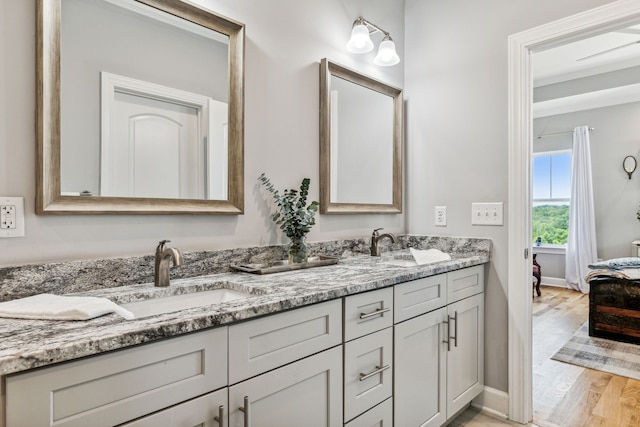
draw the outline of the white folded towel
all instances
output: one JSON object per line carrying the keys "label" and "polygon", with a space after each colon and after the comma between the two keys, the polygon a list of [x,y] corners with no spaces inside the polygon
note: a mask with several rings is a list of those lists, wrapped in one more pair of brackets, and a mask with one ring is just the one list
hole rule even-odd
{"label": "white folded towel", "polygon": [[63,320],[87,320],[107,314],[112,313],[116,313],[128,320],[133,319],[134,315],[129,311],[119,306],[113,302],[105,298],[76,296],[62,296],[50,294],[41,294],[0,303],[0,317],[26,319]]}
{"label": "white folded towel", "polygon": [[413,248],[410,248],[410,251],[418,265],[430,264],[433,263],[447,261],[451,260],[451,256],[439,250],[435,249],[421,250],[417,250]]}

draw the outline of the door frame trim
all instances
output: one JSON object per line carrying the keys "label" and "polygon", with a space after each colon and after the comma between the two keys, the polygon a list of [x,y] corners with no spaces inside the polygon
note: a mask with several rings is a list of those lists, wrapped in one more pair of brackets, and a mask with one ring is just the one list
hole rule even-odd
{"label": "door frame trim", "polygon": [[640,22],[640,0],[619,0],[614,2],[525,31],[509,36],[508,41],[508,113],[508,174],[509,178],[508,251],[508,351],[509,357],[508,376],[509,398],[509,419],[525,424],[531,420],[533,413],[532,388],[532,310],[530,286],[524,286],[531,278],[532,259],[525,257],[525,251],[531,252],[531,175],[533,87],[531,65],[531,53],[547,49],[635,23]]}

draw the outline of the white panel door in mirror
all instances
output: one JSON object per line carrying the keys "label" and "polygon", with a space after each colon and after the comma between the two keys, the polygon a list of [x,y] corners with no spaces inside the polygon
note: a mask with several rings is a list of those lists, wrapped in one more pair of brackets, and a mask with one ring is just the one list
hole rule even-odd
{"label": "white panel door in mirror", "polygon": [[200,199],[225,199],[227,194],[227,160],[228,144],[226,136],[227,116],[227,104],[202,96],[158,85],[102,72],[101,156],[100,196],[127,197]]}

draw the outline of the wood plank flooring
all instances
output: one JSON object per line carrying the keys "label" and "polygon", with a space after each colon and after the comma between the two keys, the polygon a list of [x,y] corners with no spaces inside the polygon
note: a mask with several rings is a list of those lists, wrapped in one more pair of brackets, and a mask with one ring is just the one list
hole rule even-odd
{"label": "wood plank flooring", "polygon": [[[533,304],[533,377],[534,417],[532,426],[547,427],[640,427],[640,381],[639,381],[549,359],[574,333],[588,318],[588,296],[569,289],[542,286],[542,297],[535,297]],[[511,422],[491,417],[473,408],[470,408],[451,422],[450,426],[482,427],[495,426],[515,426],[520,425]]]}
{"label": "wood plank flooring", "polygon": [[533,341],[533,368],[534,424],[545,427],[571,427],[594,426],[619,427],[640,426],[640,381],[639,381],[549,359],[574,333],[588,318],[588,296],[572,290],[552,287],[542,287],[542,296],[534,298],[533,309],[534,316]]}

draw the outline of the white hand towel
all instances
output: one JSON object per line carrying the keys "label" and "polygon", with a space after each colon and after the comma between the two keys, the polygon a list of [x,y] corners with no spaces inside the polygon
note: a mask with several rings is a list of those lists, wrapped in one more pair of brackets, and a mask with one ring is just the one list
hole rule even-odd
{"label": "white hand towel", "polygon": [[451,256],[439,250],[435,249],[421,250],[417,250],[413,248],[410,248],[410,251],[418,265],[430,264],[433,263],[447,261],[451,260]]}
{"label": "white hand towel", "polygon": [[113,302],[105,298],[76,296],[62,296],[50,294],[41,294],[0,303],[0,317],[26,319],[63,320],[87,320],[107,314],[112,313],[116,313],[128,320],[133,319],[134,315],[129,311],[119,306]]}

